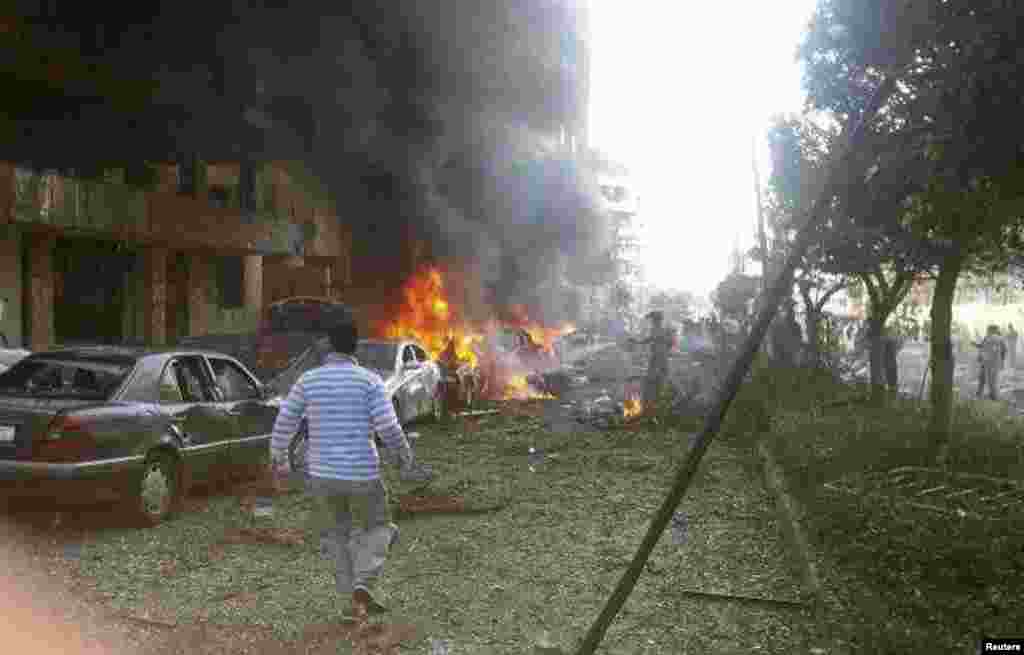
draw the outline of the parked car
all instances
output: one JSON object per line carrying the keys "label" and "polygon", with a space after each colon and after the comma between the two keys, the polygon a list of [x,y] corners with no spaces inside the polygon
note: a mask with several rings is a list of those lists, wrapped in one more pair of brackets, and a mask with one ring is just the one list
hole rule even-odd
{"label": "parked car", "polygon": [[270,435],[277,410],[264,387],[240,361],[222,354],[193,350],[155,350],[103,346],[67,349],[30,354],[0,375],[0,497],[57,497],[68,502],[117,498],[149,525],[158,523],[177,511],[186,492],[194,486],[224,479],[233,473],[266,465]]}
{"label": "parked car", "polygon": [[31,351],[22,349],[0,348],[0,374],[25,357],[31,354]]}
{"label": "parked car", "polygon": [[[384,382],[386,392],[391,399],[400,422],[404,424],[422,418],[438,419],[444,413],[444,397],[442,391],[442,376],[438,365],[430,359],[425,349],[418,343],[412,340],[388,340],[364,339],[359,341],[355,355],[360,365],[377,373]],[[284,396],[303,373],[322,364],[330,349],[326,339],[318,339],[284,371],[270,380],[267,385],[277,396]]]}
{"label": "parked car", "polygon": [[[430,360],[425,350],[419,343],[409,340],[381,340],[367,339],[358,341],[355,356],[360,365],[377,373],[384,380],[385,391],[391,399],[400,423],[404,425],[424,417],[437,421],[446,412],[443,375],[438,364]],[[275,396],[271,402],[279,402],[303,373],[322,364],[330,349],[326,339],[318,339],[284,371],[269,382],[267,386]],[[294,471],[305,470],[308,433],[305,420],[303,420],[289,447],[290,464]],[[375,436],[379,450],[384,447],[382,442]]]}

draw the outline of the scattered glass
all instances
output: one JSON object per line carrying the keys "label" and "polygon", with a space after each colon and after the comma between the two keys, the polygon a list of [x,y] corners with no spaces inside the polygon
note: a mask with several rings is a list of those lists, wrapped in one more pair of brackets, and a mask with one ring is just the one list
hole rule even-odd
{"label": "scattered glass", "polygon": [[72,560],[80,560],[82,556],[83,543],[79,541],[72,542],[66,543],[63,546],[63,554],[64,558]]}
{"label": "scattered glass", "polygon": [[274,513],[273,500],[269,497],[257,497],[254,501],[252,512],[254,518],[268,518],[272,517]]}
{"label": "scattered glass", "polygon": [[539,467],[545,462],[545,454],[540,450],[530,446],[528,453],[527,462],[528,460],[528,466],[531,472],[536,472]]}
{"label": "scattered glass", "polygon": [[684,512],[678,511],[673,514],[670,525],[673,543],[678,546],[685,544],[688,538],[689,518]]}

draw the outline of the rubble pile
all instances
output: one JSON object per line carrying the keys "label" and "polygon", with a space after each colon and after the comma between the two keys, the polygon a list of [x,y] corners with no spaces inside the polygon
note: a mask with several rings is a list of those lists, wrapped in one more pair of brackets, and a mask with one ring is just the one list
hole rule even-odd
{"label": "rubble pile", "polygon": [[620,426],[633,419],[638,418],[639,414],[626,419],[626,400],[614,400],[607,390],[603,390],[599,396],[593,399],[575,401],[571,403],[571,413],[577,422],[590,425],[598,428],[607,429]]}

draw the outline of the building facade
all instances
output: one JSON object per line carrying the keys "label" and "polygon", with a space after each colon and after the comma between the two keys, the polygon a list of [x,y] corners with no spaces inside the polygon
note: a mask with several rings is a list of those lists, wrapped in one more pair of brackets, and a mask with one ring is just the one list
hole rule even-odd
{"label": "building facade", "polygon": [[351,240],[323,190],[309,189],[309,176],[297,175],[297,164],[277,161],[256,166],[195,160],[181,163],[157,163],[152,166],[153,180],[144,188],[126,182],[121,170],[90,180],[26,169],[10,162],[0,163],[0,328],[8,343],[37,350],[73,343],[142,343],[159,347],[186,335],[253,329],[264,304],[292,295],[340,296],[350,276],[349,256]]}

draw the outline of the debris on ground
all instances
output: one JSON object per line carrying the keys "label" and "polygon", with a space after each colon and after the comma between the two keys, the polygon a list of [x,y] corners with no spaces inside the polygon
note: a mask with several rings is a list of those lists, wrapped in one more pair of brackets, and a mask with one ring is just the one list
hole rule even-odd
{"label": "debris on ground", "polygon": [[424,496],[400,495],[398,498],[400,511],[411,514],[418,513],[461,513],[465,511],[465,498],[457,496]]}
{"label": "debris on ground", "polygon": [[225,544],[261,544],[295,546],[302,546],[305,542],[305,531],[300,529],[263,527],[255,528],[243,528],[227,531],[219,542]]}
{"label": "debris on ground", "polygon": [[455,415],[458,417],[472,417],[492,415],[499,414],[501,410],[495,409],[490,409],[486,410],[476,410],[460,412]]}

